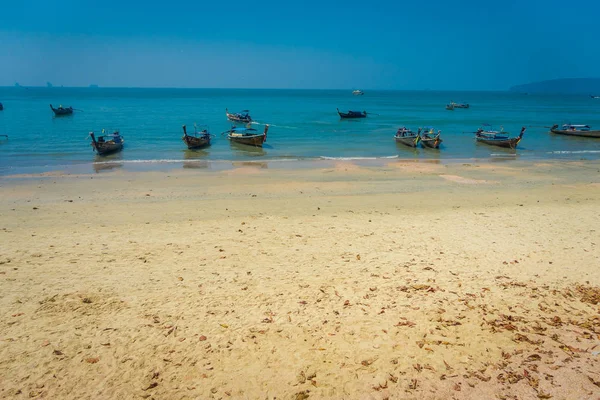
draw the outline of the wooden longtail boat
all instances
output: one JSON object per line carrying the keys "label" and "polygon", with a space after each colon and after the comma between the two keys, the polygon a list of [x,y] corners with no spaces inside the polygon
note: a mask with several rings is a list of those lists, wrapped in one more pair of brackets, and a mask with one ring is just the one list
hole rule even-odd
{"label": "wooden longtail boat", "polygon": [[251,117],[248,110],[244,110],[240,112],[236,113],[229,113],[227,107],[226,109],[226,115],[228,119],[235,122],[248,123],[252,122],[252,118]]}
{"label": "wooden longtail boat", "polygon": [[349,119],[364,118],[368,115],[366,111],[359,112],[361,111],[349,111],[346,113],[340,112],[338,108],[337,111],[341,119]]}
{"label": "wooden longtail boat", "polygon": [[90,132],[90,136],[92,140],[92,147],[95,152],[99,155],[104,155],[116,152],[122,150],[124,144],[124,140],[118,131],[115,131],[113,134],[100,136],[97,140],[93,132]]}
{"label": "wooden longtail boat", "polygon": [[470,106],[468,103],[456,103],[452,101],[450,103],[446,105],[446,109],[449,110],[453,110],[459,108],[467,109],[471,107]]}
{"label": "wooden longtail boat", "polygon": [[600,138],[600,130],[591,130],[591,127],[588,125],[581,125],[563,124],[560,130],[558,125],[554,125],[551,129],[550,132],[557,134],[573,136],[585,137],[596,138]]}
{"label": "wooden longtail boat", "polygon": [[262,147],[266,141],[269,125],[267,124],[265,128],[263,133],[257,133],[258,131],[253,128],[241,128],[233,127],[228,131],[222,133],[227,133],[227,137],[231,142],[257,147]]}
{"label": "wooden longtail boat", "polygon": [[211,142],[211,136],[209,132],[208,133],[208,128],[204,129],[199,133],[195,128],[194,133],[187,135],[186,125],[183,125],[183,135],[182,140],[186,145],[188,149],[197,149],[205,147],[210,146]]}
{"label": "wooden longtail boat", "polygon": [[67,108],[60,106],[58,108],[54,108],[50,103],[50,107],[56,116],[62,116],[69,115],[73,114],[74,109],[71,107],[67,107]]}
{"label": "wooden longtail boat", "polygon": [[416,133],[404,127],[399,128],[394,137],[396,142],[411,147],[416,147],[421,139],[420,133]]}
{"label": "wooden longtail boat", "polygon": [[421,135],[421,139],[420,142],[423,147],[438,149],[443,140],[441,139],[440,134],[441,136],[441,132],[439,129],[436,135],[434,131],[435,130],[431,129],[427,132]]}
{"label": "wooden longtail boat", "polygon": [[485,144],[497,146],[507,148],[515,149],[522,138],[526,129],[525,127],[522,127],[520,134],[516,137],[511,138],[507,132],[490,131],[486,131],[481,128],[475,132],[477,141]]}

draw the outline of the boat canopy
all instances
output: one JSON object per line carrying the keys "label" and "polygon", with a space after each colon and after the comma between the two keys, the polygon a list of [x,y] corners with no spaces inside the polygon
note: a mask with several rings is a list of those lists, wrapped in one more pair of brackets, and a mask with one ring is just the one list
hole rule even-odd
{"label": "boat canopy", "polygon": [[574,129],[585,130],[590,130],[590,126],[589,125],[575,124],[563,124],[563,129],[571,129],[576,130]]}
{"label": "boat canopy", "polygon": [[230,131],[233,132],[241,133],[248,132],[256,132],[257,130],[253,128],[237,127],[232,127]]}
{"label": "boat canopy", "polygon": [[222,133],[228,133],[229,135],[242,136],[246,136],[259,135],[258,131],[256,129],[252,128],[237,127],[233,127],[229,130]]}

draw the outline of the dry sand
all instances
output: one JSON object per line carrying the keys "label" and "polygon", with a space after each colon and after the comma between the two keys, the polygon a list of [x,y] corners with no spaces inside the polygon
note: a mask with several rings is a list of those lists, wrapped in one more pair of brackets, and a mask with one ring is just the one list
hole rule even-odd
{"label": "dry sand", "polygon": [[0,398],[96,399],[325,399],[600,399],[600,172],[600,163],[486,164],[451,165],[401,162],[379,167],[337,164],[329,168],[305,170],[275,170],[246,164],[229,171],[190,170],[136,173],[113,170],[96,175],[8,177],[0,179]]}

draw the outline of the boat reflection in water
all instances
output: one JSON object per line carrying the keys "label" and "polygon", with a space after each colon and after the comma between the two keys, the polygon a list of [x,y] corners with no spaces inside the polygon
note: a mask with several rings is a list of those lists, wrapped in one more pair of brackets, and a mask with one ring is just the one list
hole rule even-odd
{"label": "boat reflection in water", "polygon": [[268,169],[268,162],[264,161],[233,161],[232,164],[235,168],[249,168],[264,169]]}
{"label": "boat reflection in water", "polygon": [[93,163],[93,168],[96,173],[105,172],[118,169],[123,167],[123,163],[115,162],[108,162],[105,161],[97,163]]}
{"label": "boat reflection in water", "polygon": [[267,155],[267,151],[265,151],[265,147],[258,147],[241,144],[236,142],[230,141],[230,148],[239,156],[246,157],[250,156],[251,157],[259,157]]}
{"label": "boat reflection in water", "polygon": [[210,167],[209,161],[205,159],[209,156],[210,152],[205,150],[185,150],[183,153],[183,157],[184,161],[183,164],[183,168],[190,169],[206,169]]}
{"label": "boat reflection in water", "polygon": [[118,169],[124,167],[123,158],[123,153],[119,152],[106,155],[96,154],[92,163],[92,167],[96,173],[105,172]]}
{"label": "boat reflection in water", "polygon": [[486,161],[488,161],[492,163],[497,163],[515,161],[518,155],[518,153],[513,149],[501,149],[505,151],[504,152],[503,154],[491,154],[489,159]]}

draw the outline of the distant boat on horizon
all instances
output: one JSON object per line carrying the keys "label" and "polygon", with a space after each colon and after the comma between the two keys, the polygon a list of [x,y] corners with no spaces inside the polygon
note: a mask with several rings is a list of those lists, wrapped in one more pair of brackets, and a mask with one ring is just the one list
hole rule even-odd
{"label": "distant boat on horizon", "polygon": [[446,106],[446,110],[453,110],[457,108],[460,108],[467,109],[471,106],[467,103],[456,103],[452,101],[447,105]]}
{"label": "distant boat on horizon", "polygon": [[600,99],[600,96],[597,96],[591,95],[589,96],[593,99]]}
{"label": "distant boat on horizon", "polygon": [[351,93],[356,96],[363,95],[364,95],[364,92],[360,90],[356,89],[358,90],[355,90]]}

